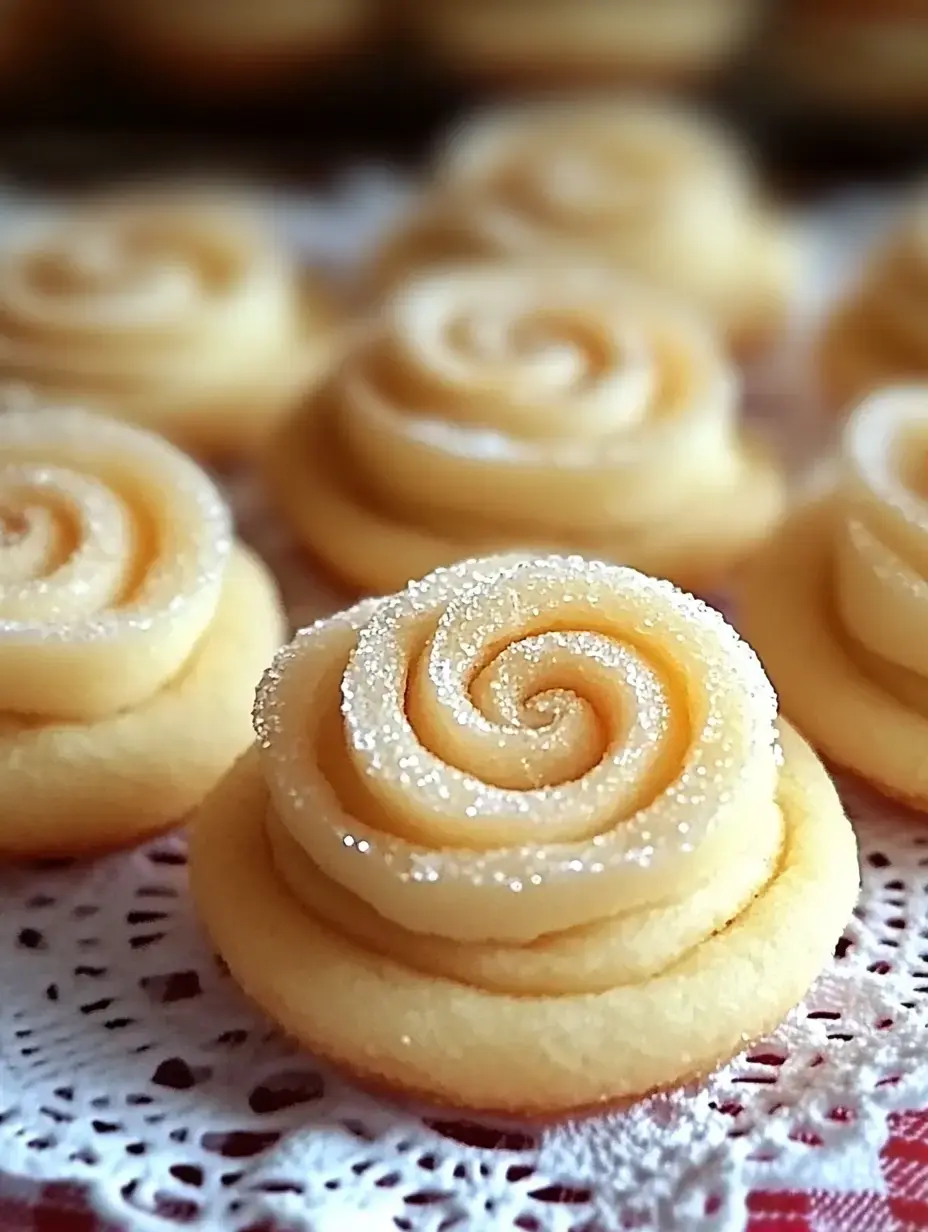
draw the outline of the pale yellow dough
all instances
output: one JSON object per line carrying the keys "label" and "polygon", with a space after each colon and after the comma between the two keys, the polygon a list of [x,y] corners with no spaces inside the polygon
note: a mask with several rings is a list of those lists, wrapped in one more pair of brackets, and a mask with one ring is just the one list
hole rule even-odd
{"label": "pale yellow dough", "polygon": [[291,1036],[365,1082],[454,1107],[537,1118],[626,1101],[709,1071],[783,1018],[825,965],[854,904],[858,882],[855,840],[834,789],[811,750],[786,726],[776,724],[776,699],[754,655],[714,611],[669,586],[627,570],[565,558],[495,558],[439,572],[400,595],[364,604],[304,632],[277,658],[259,690],[255,714],[258,740],[197,812],[191,828],[191,885],[204,922],[234,978]]}
{"label": "pale yellow dough", "polygon": [[571,269],[548,271],[500,264],[425,273],[400,285],[376,322],[359,329],[328,376],[273,436],[265,463],[268,491],[309,549],[356,593],[386,593],[455,560],[504,549],[570,550],[625,563],[696,589],[712,586],[768,532],[781,511],[784,484],[778,467],[739,427],[739,381],[710,330],[661,292],[607,274]]}
{"label": "pale yellow dough", "polygon": [[562,261],[593,263],[652,281],[689,301],[742,352],[756,348],[782,325],[797,275],[797,248],[785,225],[761,203],[745,154],[724,130],[685,110],[633,101],[540,103],[487,112],[459,129],[446,143],[421,201],[384,242],[366,274],[368,294],[381,294],[410,271],[438,263],[502,257],[541,266]]}
{"label": "pale yellow dough", "polygon": [[194,464],[162,440],[137,429],[76,411],[31,411],[0,416],[0,793],[4,801],[0,826],[0,857],[72,856],[131,843],[178,822],[206,794],[250,741],[249,717],[255,684],[286,628],[273,580],[261,564],[231,539],[229,514],[213,484]]}
{"label": "pale yellow dough", "polygon": [[847,414],[862,398],[889,385],[928,380],[928,193],[923,195],[871,256],[860,281],[830,313],[819,341],[818,360],[826,401],[834,410]]}
{"label": "pale yellow dough", "polygon": [[79,404],[156,430],[192,452],[223,462],[248,454],[309,383],[330,352],[332,320],[322,290],[295,269],[248,210],[212,192],[151,188],[109,196],[26,222],[11,232],[0,246],[0,394],[8,399],[22,387],[36,391],[41,399]]}
{"label": "pale yellow dough", "polygon": [[888,391],[867,401],[848,422],[841,470],[833,488],[798,508],[745,569],[739,587],[738,626],[759,652],[779,695],[783,711],[828,758],[867,779],[892,796],[928,809],[928,662],[924,632],[928,624],[928,506],[918,485],[928,434],[928,387]]}

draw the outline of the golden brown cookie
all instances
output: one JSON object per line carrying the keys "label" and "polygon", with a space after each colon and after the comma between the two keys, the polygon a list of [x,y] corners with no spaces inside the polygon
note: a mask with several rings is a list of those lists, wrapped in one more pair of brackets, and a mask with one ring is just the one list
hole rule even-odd
{"label": "golden brown cookie", "polygon": [[242,988],[292,1036],[365,1081],[458,1107],[528,1116],[559,1114],[625,1100],[706,1072],[782,1019],[826,963],[856,900],[856,843],[833,786],[806,744],[776,721],[776,698],[754,654],[715,611],[670,586],[624,568],[556,558],[468,562],[304,631],[275,661],[259,691],[255,715],[258,742],[205,803],[192,822],[191,871],[195,899],[219,951]]}
{"label": "golden brown cookie", "polygon": [[0,826],[0,856],[65,856],[128,844],[177,822],[203,797],[250,742],[249,714],[256,681],[286,629],[274,585],[263,566],[234,541],[229,511],[211,481],[194,463],[161,439],[125,424],[70,410],[26,410],[0,414],[0,792],[4,801]]}
{"label": "golden brown cookie", "polygon": [[741,351],[751,350],[771,337],[782,324],[795,280],[795,247],[783,224],[762,205],[744,153],[725,132],[698,115],[670,106],[627,101],[536,104],[489,112],[465,125],[447,142],[422,201],[387,239],[366,275],[370,294],[391,287],[411,270],[437,263],[501,257],[536,265],[564,261],[605,266],[651,281],[692,302]]}
{"label": "golden brown cookie", "polygon": [[795,511],[746,569],[740,589],[739,627],[758,651],[779,694],[782,710],[828,758],[873,782],[885,792],[923,809],[928,808],[928,654],[924,651],[928,612],[928,523],[924,461],[928,435],[928,387],[887,390],[864,403],[847,423],[839,473],[832,487]]}
{"label": "golden brown cookie", "polygon": [[497,265],[425,273],[400,285],[376,321],[358,330],[338,364],[272,438],[266,461],[267,489],[307,547],[358,593],[388,593],[436,568],[476,554],[521,548],[574,550],[624,563],[696,588],[710,587],[769,531],[782,509],[783,485],[778,468],[739,428],[739,381],[711,332],[666,295],[606,274]]}
{"label": "golden brown cookie", "polygon": [[819,344],[819,367],[827,403],[841,413],[852,409],[866,396],[889,385],[928,380],[928,191],[917,202],[884,243],[872,255],[860,281],[836,307],[827,320]]}
{"label": "golden brown cookie", "polygon": [[289,408],[329,354],[330,318],[321,291],[306,283],[249,212],[214,195],[184,190],[148,190],[103,198],[22,225],[0,245],[0,386],[23,383],[55,401],[73,401],[158,431],[190,450],[217,460],[248,454],[278,416]]}

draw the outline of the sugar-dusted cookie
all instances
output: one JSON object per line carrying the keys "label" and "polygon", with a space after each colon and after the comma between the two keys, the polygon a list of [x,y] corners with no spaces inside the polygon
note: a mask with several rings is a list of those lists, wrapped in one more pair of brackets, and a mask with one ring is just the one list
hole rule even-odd
{"label": "sugar-dusted cookie", "polygon": [[208,929],[235,979],[289,1034],[366,1082],[463,1108],[533,1116],[564,1113],[630,1099],[706,1072],[781,1020],[827,961],[855,902],[858,878],[854,837],[831,782],[808,747],[777,719],[776,697],[754,654],[714,610],[669,585],[620,567],[552,557],[469,561],[303,631],[276,659],[259,690],[255,714],[258,740],[192,820],[191,868],[194,893]]}
{"label": "sugar-dusted cookie", "polygon": [[231,459],[247,453],[302,390],[328,350],[330,322],[320,291],[307,285],[248,209],[209,193],[168,188],[116,194],[26,221],[0,242],[0,386],[21,382],[53,400],[72,401],[155,430],[186,448],[214,459]]}
{"label": "sugar-dusted cookie", "polygon": [[400,285],[376,321],[358,331],[330,373],[274,435],[267,456],[268,489],[307,546],[358,593],[388,593],[436,568],[481,553],[519,548],[566,549],[618,561],[696,588],[710,586],[766,534],[779,515],[783,496],[780,470],[739,427],[739,380],[713,333],[668,295],[609,274],[497,264],[423,273]]}
{"label": "sugar-dusted cookie", "polygon": [[798,508],[746,568],[740,590],[739,627],[758,651],[777,690],[784,713],[831,760],[854,771],[892,795],[928,809],[928,507],[925,459],[928,446],[928,386],[890,389],[865,401],[846,424],[839,474],[830,488]]}
{"label": "sugar-dusted cookie", "polygon": [[584,103],[537,103],[484,113],[453,134],[439,157],[431,186],[381,247],[366,275],[370,293],[387,288],[412,269],[453,260],[504,257],[539,266],[558,260],[589,262],[652,281],[690,301],[742,352],[767,340],[781,326],[796,276],[795,245],[783,223],[762,204],[746,155],[725,131],[683,108],[633,101],[593,101]]}
{"label": "sugar-dusted cookie", "polygon": [[858,284],[836,307],[827,320],[819,344],[819,366],[827,402],[838,411],[851,411],[863,397],[888,385],[911,381],[928,381],[928,191],[924,192],[902,221],[872,255]]}
{"label": "sugar-dusted cookie", "polygon": [[71,855],[129,843],[177,822],[198,802],[250,742],[249,715],[255,684],[286,629],[273,583],[263,566],[233,540],[230,513],[213,484],[195,464],[161,439],[134,427],[72,410],[16,410],[0,415],[0,800],[0,857]]}

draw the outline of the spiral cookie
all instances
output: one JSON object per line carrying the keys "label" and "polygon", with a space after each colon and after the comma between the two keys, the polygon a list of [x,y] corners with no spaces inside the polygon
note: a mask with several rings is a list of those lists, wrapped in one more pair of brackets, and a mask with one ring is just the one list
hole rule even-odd
{"label": "spiral cookie", "polygon": [[419,0],[412,7],[417,32],[430,51],[464,75],[513,86],[572,87],[634,82],[658,85],[686,83],[713,75],[740,49],[754,24],[758,6],[749,0],[668,0],[656,5],[648,0],[548,0],[543,5],[534,0]]}
{"label": "spiral cookie", "polygon": [[177,821],[204,796],[249,742],[248,714],[256,682],[285,630],[274,587],[263,567],[232,540],[229,512],[207,475],[173,447],[145,431],[74,410],[16,410],[0,415],[0,847],[2,856],[70,855],[130,842]]}
{"label": "spiral cookie", "polygon": [[831,489],[795,511],[746,569],[742,587],[740,626],[761,655],[779,693],[785,714],[831,759],[865,777],[893,796],[928,809],[928,661],[924,635],[928,614],[928,512],[924,475],[925,446],[928,441],[928,388],[896,388],[873,396],[857,410],[846,426],[839,477]]}
{"label": "spiral cookie", "polygon": [[664,106],[614,102],[577,105],[535,104],[488,115],[469,124],[450,142],[438,164],[434,185],[418,210],[385,243],[369,276],[371,288],[388,287],[408,269],[441,261],[503,256],[542,266],[558,258],[608,266],[643,277],[689,299],[739,347],[745,348],[768,337],[781,323],[793,281],[794,248],[783,227],[758,205],[752,176],[742,154],[725,133],[690,113]]}
{"label": "spiral cookie", "polygon": [[838,411],[849,411],[865,396],[885,386],[902,382],[928,380],[928,189],[892,236],[872,257],[860,283],[837,308],[827,323],[820,342],[820,369],[827,401]]}
{"label": "spiral cookie", "polygon": [[776,698],[754,655],[717,613],[669,585],[623,568],[554,557],[533,561],[498,558],[462,564],[305,630],[278,656],[259,690],[255,714],[258,742],[204,804],[193,824],[192,873],[195,897],[219,950],[242,987],[297,1039],[366,1081],[457,1107],[538,1116],[622,1101],[705,1072],[782,1018],[825,963],[853,905],[858,883],[854,839],[836,794],[815,757],[791,730],[776,726]]}
{"label": "spiral cookie", "polygon": [[766,457],[742,441],[737,425],[738,382],[712,335],[662,294],[602,274],[489,266],[422,274],[400,286],[375,324],[359,333],[331,375],[273,437],[268,459],[268,487],[310,549],[353,588],[362,593],[387,593],[443,564],[511,547],[568,548],[619,561],[696,587],[709,584],[765,535],[781,509],[780,474]]}
{"label": "spiral cookie", "polygon": [[323,304],[302,291],[286,261],[244,211],[198,194],[154,192],[109,198],[22,229],[0,249],[0,384],[23,383],[58,401],[72,401],[157,430],[187,448],[218,458],[233,457],[249,450],[276,416],[288,407],[321,361],[327,333]]}

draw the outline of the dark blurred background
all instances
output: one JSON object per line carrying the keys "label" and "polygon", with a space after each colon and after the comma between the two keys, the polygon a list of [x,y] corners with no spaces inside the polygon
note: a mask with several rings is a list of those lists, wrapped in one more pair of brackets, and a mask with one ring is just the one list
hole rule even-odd
{"label": "dark blurred background", "polygon": [[710,100],[750,137],[772,177],[798,192],[841,181],[909,174],[928,164],[928,0],[498,0],[0,0],[0,176],[42,186],[88,184],[115,174],[241,170],[306,183],[361,159],[416,164],[437,131],[474,102],[544,92],[577,93],[647,86]]}

